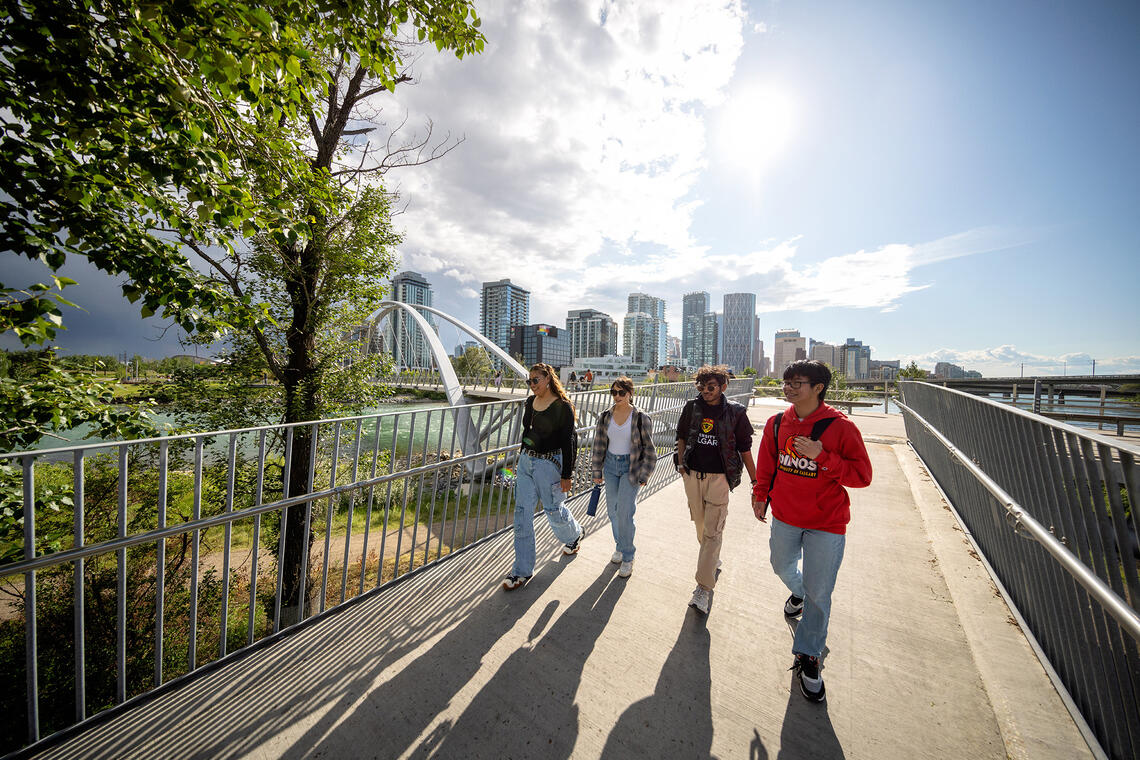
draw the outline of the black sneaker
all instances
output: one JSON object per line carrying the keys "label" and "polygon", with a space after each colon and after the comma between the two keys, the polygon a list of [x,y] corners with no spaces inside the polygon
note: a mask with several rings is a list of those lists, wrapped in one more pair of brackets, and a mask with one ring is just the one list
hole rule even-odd
{"label": "black sneaker", "polygon": [[578,536],[573,543],[565,544],[562,551],[564,555],[573,555],[579,552],[581,542],[584,536],[584,529],[581,528]]}
{"label": "black sneaker", "polygon": [[531,576],[523,576],[511,575],[504,579],[502,586],[504,590],[512,590],[522,586],[530,580]]}
{"label": "black sneaker", "polygon": [[797,617],[803,612],[804,600],[801,598],[791,594],[786,601],[784,607],[784,614],[788,617]]}
{"label": "black sneaker", "polygon": [[818,658],[796,653],[796,658],[790,670],[796,671],[802,694],[808,700],[817,703],[825,700],[825,689],[823,680],[820,674],[820,668]]}

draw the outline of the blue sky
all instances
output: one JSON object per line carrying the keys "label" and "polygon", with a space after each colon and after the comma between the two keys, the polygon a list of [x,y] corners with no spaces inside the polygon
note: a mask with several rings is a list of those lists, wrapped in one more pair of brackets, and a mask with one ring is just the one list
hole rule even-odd
{"label": "blue sky", "polygon": [[[626,294],[637,289],[666,299],[671,334],[679,334],[681,294],[707,289],[717,310],[725,292],[755,292],[768,355],[775,330],[787,327],[828,343],[853,337],[873,346],[873,358],[954,362],[990,375],[1070,372],[1140,372],[1140,321],[1137,317],[1140,186],[1140,6],[1134,3],[920,2],[510,2],[477,2],[488,43],[484,54],[460,62],[425,51],[415,67],[418,82],[384,101],[385,115],[465,138],[443,161],[388,176],[408,207],[400,217],[403,267],[421,272],[434,284],[437,305],[477,325],[480,282],[508,277],[532,291],[532,321],[563,324],[567,308],[598,308],[622,322]],[[114,292],[114,283],[76,268],[84,283],[73,294],[89,310],[59,342],[68,349],[160,355],[172,352],[173,331],[159,343]],[[3,281],[28,269],[8,260]],[[460,337],[442,329],[445,346]]]}

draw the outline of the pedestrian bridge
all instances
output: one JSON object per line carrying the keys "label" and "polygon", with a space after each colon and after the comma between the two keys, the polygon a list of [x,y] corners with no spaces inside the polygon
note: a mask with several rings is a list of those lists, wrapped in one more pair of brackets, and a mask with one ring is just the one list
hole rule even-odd
{"label": "pedestrian bridge", "polygon": [[[977,522],[967,529],[949,508],[928,467],[935,470],[943,490],[965,503],[964,473],[938,473],[943,464],[929,452],[919,461],[900,416],[861,411],[852,416],[867,442],[875,475],[870,488],[852,491],[852,521],[835,595],[824,673],[828,701],[811,705],[792,687],[791,630],[781,611],[786,592],[767,564],[767,526],[754,520],[744,488],[733,493],[722,555],[723,565],[707,619],[689,608],[697,546],[681,487],[663,459],[637,514],[637,559],[630,579],[617,578],[606,516],[584,517],[584,498],[571,504],[589,533],[578,556],[565,558],[540,517],[539,563],[529,585],[508,594],[498,586],[511,564],[509,513],[489,508],[472,519],[472,541],[458,542],[456,520],[427,525],[418,539],[406,524],[383,528],[386,540],[407,542],[386,571],[381,548],[373,576],[366,557],[358,581],[376,589],[346,597],[357,577],[324,578],[306,621],[184,675],[155,677],[163,684],[31,748],[35,757],[398,757],[553,758],[564,757],[889,758],[1066,758],[1133,755],[1138,713],[1133,689],[1137,660],[1128,607],[1106,611],[1076,569],[1050,566],[1029,513],[1007,524],[1004,511],[993,522],[1009,529],[1009,558],[1022,564],[1022,577],[995,583],[978,549],[992,528]],[[1114,695],[1115,706],[1104,706],[1076,682],[1059,692],[1052,677],[1067,675],[1066,648],[1074,648],[1093,689]],[[1114,464],[1134,495],[1136,449],[1125,444],[1093,453],[1109,472]],[[1118,597],[1134,599],[1135,560],[1119,555]],[[1095,540],[1070,523],[1063,540],[1081,554]],[[774,403],[748,409],[756,429],[782,406]],[[1091,620],[1074,620],[1064,601],[1076,596]],[[1033,599],[1040,590],[1057,619],[1044,619]],[[1119,662],[1124,673],[1112,679],[1104,662]],[[911,420],[907,423],[920,451],[926,446]],[[1021,611],[1008,607],[1004,597],[1016,595]],[[1026,638],[1027,617],[1037,634]]]}

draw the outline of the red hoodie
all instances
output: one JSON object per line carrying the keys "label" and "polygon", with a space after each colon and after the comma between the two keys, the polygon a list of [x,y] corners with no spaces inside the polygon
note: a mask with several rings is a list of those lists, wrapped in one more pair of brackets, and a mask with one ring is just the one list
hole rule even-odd
{"label": "red hoodie", "polygon": [[[781,522],[801,528],[844,534],[850,518],[850,499],[844,487],[862,488],[870,484],[872,476],[871,464],[862,438],[856,426],[843,414],[829,405],[822,403],[815,411],[801,422],[792,407],[787,408],[780,423],[778,454],[773,435],[774,422],[771,417],[766,424],[756,459],[757,482],[753,490],[758,501],[764,501],[768,496],[774,470],[779,466],[771,493],[772,512]],[[793,443],[795,436],[809,437],[814,423],[828,417],[837,418],[820,437],[823,452],[813,461],[799,455]]]}

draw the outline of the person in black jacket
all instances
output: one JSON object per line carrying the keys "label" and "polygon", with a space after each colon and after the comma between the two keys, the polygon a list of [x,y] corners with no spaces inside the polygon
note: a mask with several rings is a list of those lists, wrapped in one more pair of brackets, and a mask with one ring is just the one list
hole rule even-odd
{"label": "person in black jacket", "polygon": [[728,508],[729,494],[741,481],[742,470],[746,470],[752,483],[756,482],[755,465],[750,449],[753,431],[744,406],[726,398],[723,394],[728,382],[727,367],[706,365],[699,369],[695,379],[700,396],[687,402],[680,416],[676,433],[678,470],[682,475],[691,518],[694,522],[700,549],[695,577],[697,584],[689,604],[705,615],[709,612]]}
{"label": "person in black jacket", "polygon": [[533,519],[536,506],[540,501],[546,517],[557,539],[563,543],[563,554],[572,555],[578,552],[584,531],[565,505],[566,494],[571,491],[577,444],[575,410],[552,367],[542,362],[531,367],[527,382],[534,395],[527,398],[524,411],[522,441],[515,486],[514,538],[515,560],[511,572],[501,584],[506,591],[524,585],[533,575],[536,553]]}

